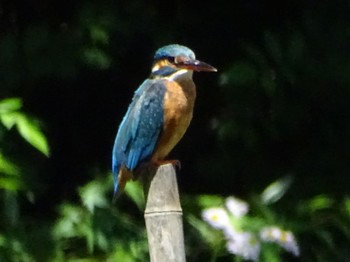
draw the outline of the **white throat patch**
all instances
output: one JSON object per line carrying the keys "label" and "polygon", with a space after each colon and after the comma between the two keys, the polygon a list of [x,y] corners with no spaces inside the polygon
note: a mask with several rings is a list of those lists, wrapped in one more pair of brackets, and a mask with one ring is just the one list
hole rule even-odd
{"label": "white throat patch", "polygon": [[193,72],[192,70],[183,69],[179,70],[173,74],[168,77],[165,78],[171,81],[174,81],[180,78],[187,79],[185,78],[190,79],[192,79]]}

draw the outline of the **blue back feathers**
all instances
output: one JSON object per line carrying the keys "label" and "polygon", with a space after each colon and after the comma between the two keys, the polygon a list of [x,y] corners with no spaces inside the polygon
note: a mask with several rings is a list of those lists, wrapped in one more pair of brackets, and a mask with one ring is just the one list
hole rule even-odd
{"label": "blue back feathers", "polygon": [[113,172],[115,184],[114,187],[116,193],[118,189],[118,175],[121,165],[132,171],[142,162],[146,161],[150,158],[155,148],[160,133],[163,127],[163,113],[164,115],[163,105],[164,95],[166,91],[166,88],[163,81],[159,80],[154,80],[148,79],[136,90],[133,99],[123,120],[119,127],[113,150]]}

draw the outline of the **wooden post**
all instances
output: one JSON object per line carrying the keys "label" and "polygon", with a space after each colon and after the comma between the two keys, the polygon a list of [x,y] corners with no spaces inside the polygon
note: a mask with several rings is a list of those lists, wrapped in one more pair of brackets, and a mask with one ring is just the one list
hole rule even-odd
{"label": "wooden post", "polygon": [[170,164],[166,164],[159,167],[150,184],[144,216],[145,216],[150,257],[150,262],[186,262],[185,254],[183,230],[182,213],[179,197],[175,168]]}

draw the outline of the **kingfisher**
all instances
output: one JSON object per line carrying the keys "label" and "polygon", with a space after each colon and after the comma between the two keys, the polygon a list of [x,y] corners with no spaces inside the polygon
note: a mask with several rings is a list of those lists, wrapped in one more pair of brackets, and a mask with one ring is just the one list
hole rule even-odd
{"label": "kingfisher", "polygon": [[150,76],[143,82],[135,92],[133,98],[123,119],[119,127],[114,144],[112,158],[112,166],[114,181],[114,198],[122,192],[127,181],[131,179],[135,179],[135,174],[143,163],[150,163],[157,166],[167,163],[180,164],[178,160],[164,160],[167,156],[184,135],[192,119],[194,104],[196,97],[196,88],[192,79],[193,71],[217,72],[217,69],[207,63],[197,60],[193,51],[187,47],[176,44],[171,44],[158,49],[155,54]]}

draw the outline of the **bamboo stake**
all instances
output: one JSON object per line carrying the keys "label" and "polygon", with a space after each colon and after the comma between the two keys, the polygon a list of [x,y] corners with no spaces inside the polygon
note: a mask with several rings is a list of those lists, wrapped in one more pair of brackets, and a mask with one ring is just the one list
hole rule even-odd
{"label": "bamboo stake", "polygon": [[183,230],[182,213],[179,197],[175,168],[170,164],[166,164],[159,167],[150,184],[147,199],[146,207],[144,216],[145,216],[150,257],[150,262],[186,262],[185,254]]}

